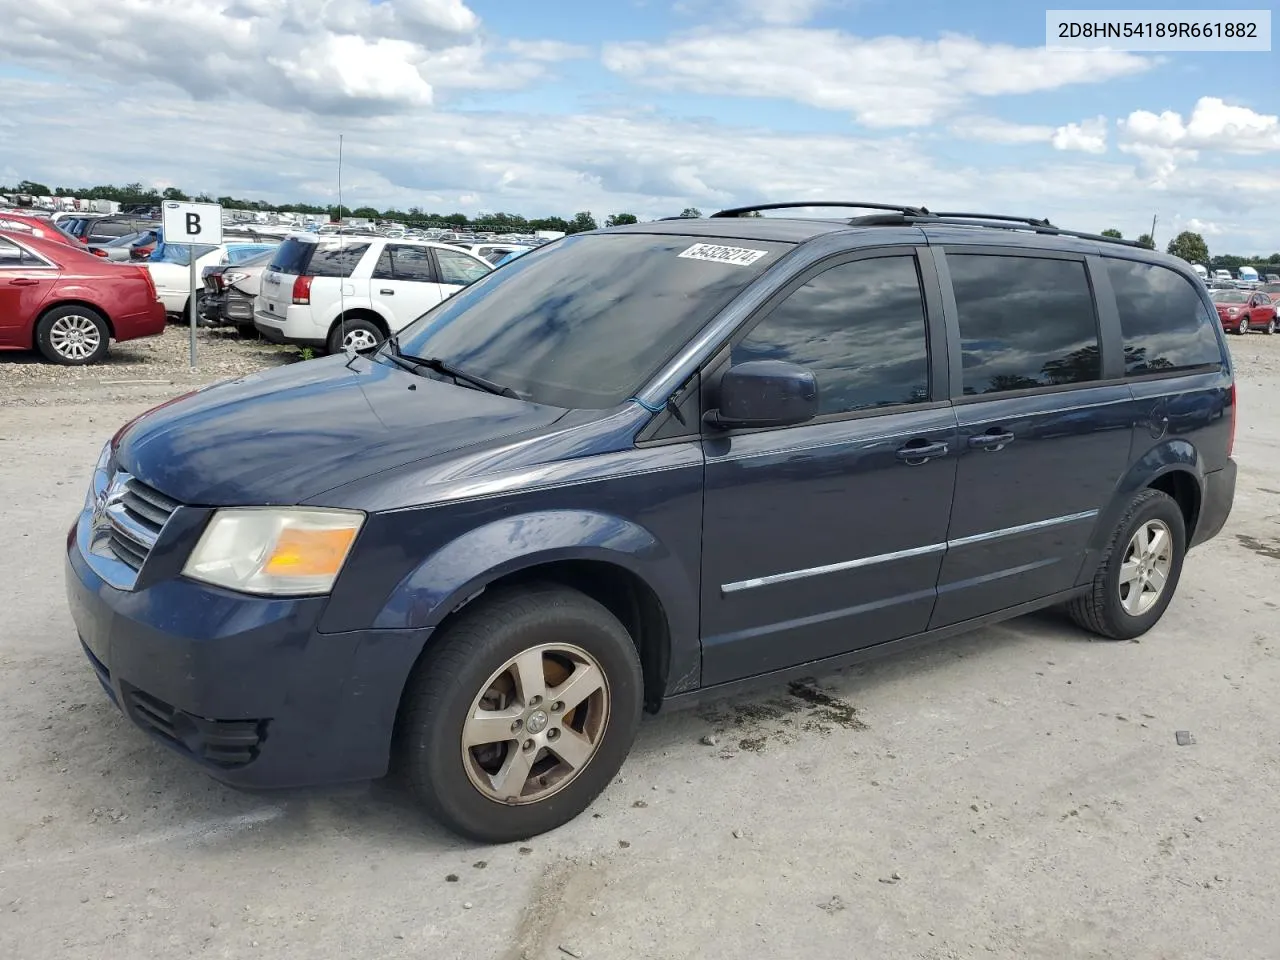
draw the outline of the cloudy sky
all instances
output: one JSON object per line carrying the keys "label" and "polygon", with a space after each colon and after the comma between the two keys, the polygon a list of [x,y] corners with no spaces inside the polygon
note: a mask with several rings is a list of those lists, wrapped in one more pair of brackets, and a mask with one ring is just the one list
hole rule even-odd
{"label": "cloudy sky", "polygon": [[1200,229],[1213,250],[1268,253],[1280,248],[1280,72],[1275,54],[1070,52],[1045,50],[1044,9],[1020,0],[618,0],[221,0],[0,0],[0,183],[26,178],[64,185],[130,181],[278,201],[334,202],[338,135],[345,134],[344,193],[348,204],[539,215],[630,211],[646,218],[758,200],[848,198],[1043,216],[1081,230],[1116,226],[1131,237],[1148,229],[1156,212],[1161,246],[1178,228]]}

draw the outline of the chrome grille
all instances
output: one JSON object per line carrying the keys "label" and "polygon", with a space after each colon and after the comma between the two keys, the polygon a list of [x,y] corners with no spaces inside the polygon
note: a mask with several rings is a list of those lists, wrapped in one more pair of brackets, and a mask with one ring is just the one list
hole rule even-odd
{"label": "chrome grille", "polygon": [[[115,472],[104,491],[100,494],[94,510],[91,552],[117,560],[135,573],[141,569],[169,518],[182,504],[123,472]],[[132,584],[116,583],[126,589]]]}

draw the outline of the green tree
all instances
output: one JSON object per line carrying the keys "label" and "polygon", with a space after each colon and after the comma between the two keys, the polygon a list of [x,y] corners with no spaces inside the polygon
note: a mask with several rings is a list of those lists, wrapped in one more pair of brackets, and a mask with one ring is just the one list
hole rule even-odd
{"label": "green tree", "polygon": [[575,214],[574,218],[569,223],[567,233],[574,233],[595,230],[599,228],[592,214],[588,211],[582,211]]}
{"label": "green tree", "polygon": [[52,192],[49,187],[44,184],[38,182],[27,180],[21,180],[17,185],[16,192],[22,194],[28,194],[36,196],[51,196]]}
{"label": "green tree", "polygon": [[195,196],[194,200],[197,202],[206,203],[212,203],[216,201],[206,192],[202,192]]}
{"label": "green tree", "polygon": [[1155,248],[1153,237],[1148,233],[1144,233],[1137,238],[1137,242],[1142,246],[1151,249]]}
{"label": "green tree", "polygon": [[166,200],[179,201],[188,201],[190,198],[185,192],[178,188],[174,187],[166,187],[162,193],[162,198]]}
{"label": "green tree", "polygon": [[690,206],[685,208],[680,215],[681,218],[702,218],[702,213],[698,208]]}
{"label": "green tree", "polygon": [[378,219],[380,215],[378,210],[369,206],[365,206],[351,210],[351,216],[359,218],[370,219]]}
{"label": "green tree", "polygon": [[1123,234],[1117,229],[1113,228],[1109,228],[1102,231],[1100,235],[1106,237],[1117,239],[1123,239]]}
{"label": "green tree", "polygon": [[1166,252],[1180,258],[1189,263],[1207,264],[1209,258],[1209,253],[1206,242],[1200,234],[1190,231],[1183,231],[1168,243]]}
{"label": "green tree", "polygon": [[637,223],[638,219],[634,214],[626,213],[610,214],[606,220],[606,227],[611,227]]}

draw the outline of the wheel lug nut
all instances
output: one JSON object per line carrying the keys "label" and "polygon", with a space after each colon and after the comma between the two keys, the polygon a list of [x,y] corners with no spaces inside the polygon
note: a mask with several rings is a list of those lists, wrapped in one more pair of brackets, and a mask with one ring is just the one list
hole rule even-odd
{"label": "wheel lug nut", "polygon": [[535,696],[530,699],[529,704],[530,707],[535,707],[539,706],[542,702],[543,697],[539,696]]}
{"label": "wheel lug nut", "polygon": [[552,712],[558,712],[563,711],[564,707],[563,702],[557,701],[552,704],[551,708]]}
{"label": "wheel lug nut", "polygon": [[554,740],[558,739],[559,735],[559,730],[553,727],[548,731],[546,735],[548,740]]}
{"label": "wheel lug nut", "polygon": [[521,729],[523,725],[523,721],[518,718],[512,722],[511,727],[511,732],[517,732]]}
{"label": "wheel lug nut", "polygon": [[523,749],[526,751],[533,749],[535,745],[533,739],[526,739],[523,744]]}

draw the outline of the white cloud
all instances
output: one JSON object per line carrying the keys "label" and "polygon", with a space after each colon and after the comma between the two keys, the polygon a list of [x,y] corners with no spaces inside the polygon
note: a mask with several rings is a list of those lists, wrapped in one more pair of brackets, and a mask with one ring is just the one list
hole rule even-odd
{"label": "white cloud", "polygon": [[1280,150],[1280,117],[1255,112],[1249,108],[1231,105],[1217,97],[1200,97],[1186,121],[1179,112],[1167,110],[1158,114],[1144,110],[1135,111],[1117,122],[1120,133],[1120,150],[1137,158],[1143,170],[1157,187],[1165,187],[1176,171],[1185,164],[1196,162],[1204,150],[1227,154],[1257,154]]}
{"label": "white cloud", "polygon": [[1213,222],[1203,220],[1193,217],[1185,221],[1182,225],[1184,229],[1201,234],[1203,236],[1220,236],[1225,232],[1224,228]]}
{"label": "white cloud", "polygon": [[511,39],[504,45],[507,50],[519,57],[538,62],[555,62],[589,56],[592,51],[586,46],[553,40],[529,40]]}
{"label": "white cloud", "polygon": [[1097,83],[1146,71],[1153,61],[1123,52],[1054,50],[984,43],[969,37],[947,35],[936,41],[889,36],[865,39],[835,30],[788,28],[759,28],[731,34],[702,32],[659,43],[629,42],[606,45],[602,61],[614,72],[661,90],[729,96],[785,99],[828,110],[848,112],[865,125],[876,127],[924,126],[980,97],[1039,92],[1076,84]]}
{"label": "white cloud", "polygon": [[56,3],[0,0],[0,62],[73,72],[133,86],[155,82],[172,85],[203,101],[234,97],[322,113],[392,112],[432,104],[441,89],[514,89],[545,74],[545,64],[573,53],[569,45],[528,41],[499,51],[481,37],[479,18],[460,0],[231,0],[224,2],[184,0],[60,0]]}
{"label": "white cloud", "polygon": [[1185,150],[1212,149],[1230,153],[1258,153],[1280,150],[1280,117],[1258,113],[1246,107],[1234,106],[1217,97],[1200,97],[1185,123],[1180,113],[1167,110],[1158,114],[1143,110],[1135,111],[1118,123],[1130,143],[1161,147],[1177,147]]}
{"label": "white cloud", "polygon": [[719,15],[729,22],[749,20],[771,25],[797,25],[810,21],[822,10],[837,6],[848,6],[853,0],[677,0],[673,7],[677,12],[700,17]]}
{"label": "white cloud", "polygon": [[1107,120],[1103,115],[1077,123],[1069,123],[1056,129],[1050,141],[1055,149],[1066,151],[1078,151],[1096,154],[1105,153],[1107,148]]}
{"label": "white cloud", "polygon": [[1047,144],[1058,150],[1103,154],[1107,148],[1107,120],[1102,116],[1058,126],[1022,124],[1005,121],[998,118],[979,116],[965,116],[949,124],[949,130],[952,135],[965,139],[1008,145],[1029,144]]}
{"label": "white cloud", "polygon": [[1018,124],[991,117],[975,116],[964,116],[951,123],[949,129],[952,134],[961,138],[1001,144],[1045,143],[1051,140],[1055,133],[1055,128],[1051,126]]}
{"label": "white cloud", "polygon": [[[855,182],[860,196],[945,209],[976,209],[1044,216],[1067,227],[1088,230],[1149,223],[1152,209],[1173,210],[1226,225],[1215,245],[1230,249],[1249,210],[1280,205],[1280,183],[1263,172],[1186,171],[1158,193],[1129,166],[1088,155],[1047,154],[1036,162],[1016,151],[1005,161],[978,167],[933,155],[928,141],[914,135],[869,137],[793,134],[652,116],[507,114],[417,109],[403,116],[316,116],[259,104],[221,103],[25,81],[10,81],[11,102],[23,104],[0,162],[0,181],[26,177],[68,186],[131,181],[279,201],[335,202],[338,131],[345,132],[344,195],[348,205],[473,212],[502,210],[533,216],[593,210],[599,219],[624,209],[644,217],[671,215],[690,205],[706,210],[755,201],[846,198]],[[64,149],[87,129],[96,129],[93,153]]]}

